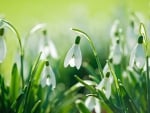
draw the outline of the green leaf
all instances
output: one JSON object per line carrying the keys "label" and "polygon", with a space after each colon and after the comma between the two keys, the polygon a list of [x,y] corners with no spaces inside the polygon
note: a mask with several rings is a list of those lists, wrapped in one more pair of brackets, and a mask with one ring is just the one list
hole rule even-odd
{"label": "green leaf", "polygon": [[20,111],[20,110],[24,108],[22,106],[24,102],[23,100],[24,98],[24,92],[21,92],[19,96],[17,98],[13,103],[11,106],[12,109],[16,112]]}
{"label": "green leaf", "polygon": [[41,102],[41,100],[38,100],[34,105],[31,111],[31,113],[35,113],[37,109]]}
{"label": "green leaf", "polygon": [[121,90],[122,96],[122,98],[124,102],[126,110],[130,113],[140,113],[139,109],[136,105],[132,98],[130,96],[121,82],[120,82],[119,86]]}
{"label": "green leaf", "polygon": [[76,75],[75,74],[75,78],[82,84],[89,90],[94,93],[96,92],[94,88],[86,83]]}
{"label": "green leaf", "polygon": [[41,72],[42,72],[45,65],[46,61],[43,60],[39,61],[39,63],[37,69],[35,73],[34,79],[34,83],[38,84],[40,79]]}
{"label": "green leaf", "polygon": [[80,113],[91,113],[81,100],[77,100],[76,103],[76,105]]}
{"label": "green leaf", "polygon": [[17,98],[17,94],[19,93],[20,81],[19,75],[18,72],[17,64],[15,63],[13,66],[11,74],[11,78],[10,89],[10,100],[13,101]]}
{"label": "green leaf", "polygon": [[[77,83],[68,89],[65,93],[65,95],[67,95],[74,92],[74,91],[78,91],[76,90],[80,88],[85,86],[81,83],[79,82]],[[83,82],[87,84],[92,86],[96,86],[96,83],[93,81],[87,80],[83,80]]]}

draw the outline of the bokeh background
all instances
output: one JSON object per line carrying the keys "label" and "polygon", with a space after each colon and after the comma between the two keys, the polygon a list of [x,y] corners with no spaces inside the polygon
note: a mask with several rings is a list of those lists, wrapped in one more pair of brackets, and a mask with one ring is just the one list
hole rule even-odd
{"label": "bokeh background", "polygon": [[[67,51],[74,42],[75,34],[69,28],[73,27],[81,29],[86,32],[91,36],[98,51],[101,60],[104,65],[104,61],[107,57],[109,42],[110,34],[110,30],[113,22],[117,19],[119,19],[122,25],[125,26],[129,23],[130,13],[134,12],[138,13],[147,18],[149,18],[150,14],[149,10],[150,8],[150,0],[0,0],[0,18],[4,18],[13,24],[16,28],[20,34],[22,38],[25,38],[33,26],[40,23],[46,23],[49,35],[55,44],[59,55],[61,60],[61,64],[60,68],[63,75],[62,79],[66,80],[70,80],[69,77],[73,75],[67,73],[74,70],[68,69],[63,69],[63,60]],[[8,49],[7,56],[2,66],[0,63],[0,70],[9,78],[11,71],[9,71],[13,63],[16,59],[16,53],[18,52],[17,45],[18,43],[16,39],[14,34],[7,30],[7,36],[6,40]],[[95,65],[94,59],[91,51],[87,41],[83,39],[81,43],[81,47],[83,54],[83,59],[91,58],[90,64]]]}

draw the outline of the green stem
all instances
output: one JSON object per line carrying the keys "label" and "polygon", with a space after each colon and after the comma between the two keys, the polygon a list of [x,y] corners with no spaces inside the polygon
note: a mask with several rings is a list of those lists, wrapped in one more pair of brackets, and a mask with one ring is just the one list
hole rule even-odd
{"label": "green stem", "polygon": [[24,67],[23,62],[23,58],[24,54],[23,47],[22,45],[20,36],[17,30],[12,24],[5,20],[0,20],[3,22],[7,25],[8,25],[8,26],[16,35],[19,42],[20,50],[21,54],[20,57],[21,69],[20,73],[22,81],[22,90],[24,88],[24,84],[23,71],[23,65]]}
{"label": "green stem", "polygon": [[104,75],[102,70],[102,66],[101,65],[100,60],[96,51],[96,49],[92,40],[88,34],[78,29],[74,28],[72,28],[72,30],[80,33],[85,36],[86,39],[88,40],[91,47],[96,60],[98,67],[99,72],[101,79],[105,76]]}
{"label": "green stem", "polygon": [[126,112],[126,110],[122,101],[121,97],[121,93],[118,81],[117,77],[115,73],[112,69],[111,65],[109,61],[107,61],[110,71],[114,79],[115,83],[115,85],[117,92],[120,105],[124,106],[123,107],[123,110],[121,111]]}
{"label": "green stem", "polygon": [[147,80],[146,78],[147,82],[147,113],[150,113],[150,93],[149,88],[150,84],[149,86],[150,82],[149,81],[149,59],[147,55],[146,59],[146,63],[147,73]]}
{"label": "green stem", "polygon": [[[29,75],[30,79],[29,77],[29,82],[28,82],[25,96],[24,108],[23,113],[26,113],[27,111],[27,105],[29,97],[29,93],[32,85],[33,79],[38,67],[38,65],[40,61],[40,59],[41,53],[40,53],[36,60],[35,61],[35,62],[32,67],[31,71]],[[46,61],[42,61],[45,62],[46,64]],[[43,65],[43,67],[44,67],[44,66]]]}

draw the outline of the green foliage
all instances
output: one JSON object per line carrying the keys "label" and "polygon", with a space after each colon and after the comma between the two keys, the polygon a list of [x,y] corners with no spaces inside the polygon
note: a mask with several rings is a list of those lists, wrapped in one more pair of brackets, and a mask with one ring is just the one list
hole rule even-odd
{"label": "green foliage", "polygon": [[[130,49],[130,38],[128,38],[124,28],[122,28],[118,22],[113,26],[109,48],[109,54],[105,60],[105,65],[102,65],[94,43],[89,35],[83,31],[79,29],[73,28],[72,30],[76,32],[77,36],[74,42],[75,45],[70,49],[65,61],[64,65],[66,68],[69,64],[72,67],[77,67],[78,71],[74,70],[71,74],[75,74],[76,83],[71,86],[66,86],[67,83],[63,83],[64,81],[59,80],[63,75],[60,70],[61,61],[57,56],[55,51],[55,55],[52,53],[51,48],[56,49],[52,42],[48,39],[46,29],[44,25],[40,25],[33,28],[29,34],[29,38],[35,39],[33,35],[41,36],[43,38],[38,39],[40,43],[33,48],[31,44],[29,48],[24,48],[21,40],[20,35],[14,26],[7,21],[3,20],[0,20],[3,26],[0,27],[7,27],[15,33],[19,44],[20,53],[19,60],[13,64],[11,74],[11,78],[10,83],[7,83],[2,73],[0,75],[0,112],[3,113],[72,113],[97,113],[101,112],[118,113],[150,113],[150,89],[149,66],[149,46],[150,42],[146,32],[146,29],[143,23],[138,22],[138,26],[140,29],[139,34],[137,31],[135,38],[135,42]],[[80,47],[79,45],[82,43],[82,38],[86,38],[90,46],[97,65],[98,66],[94,67],[87,61],[82,58]],[[27,57],[25,53],[29,51],[33,54],[29,56],[30,58]],[[131,26],[131,29],[134,29],[133,22]],[[83,61],[83,65],[81,65],[81,61]]]}

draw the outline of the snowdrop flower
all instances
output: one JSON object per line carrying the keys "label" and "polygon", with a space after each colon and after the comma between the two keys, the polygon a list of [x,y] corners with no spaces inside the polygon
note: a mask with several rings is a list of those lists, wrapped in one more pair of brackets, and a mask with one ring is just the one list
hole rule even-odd
{"label": "snowdrop flower", "polygon": [[114,41],[110,49],[110,53],[109,58],[111,58],[113,60],[113,64],[119,64],[121,62],[122,56],[122,49],[120,44],[120,40],[118,38],[118,41],[117,39],[115,43]]}
{"label": "snowdrop flower", "polygon": [[54,44],[51,40],[48,40],[47,35],[47,33],[45,29],[43,32],[44,37],[45,41],[44,39],[44,44],[41,45],[39,49],[41,52],[42,50],[41,59],[45,59],[50,56],[51,56],[56,59],[58,58],[58,56],[56,48]]}
{"label": "snowdrop flower", "polygon": [[111,28],[110,34],[111,38],[115,38],[118,37],[119,33],[118,31],[119,29],[119,24],[120,24],[119,20],[115,20],[115,21]]}
{"label": "snowdrop flower", "polygon": [[122,56],[122,50],[120,41],[123,41],[120,39],[122,39],[121,35],[122,37],[122,27],[121,29],[119,20],[116,20],[113,25],[110,32],[111,40],[110,53],[109,58],[112,58],[113,62],[113,64],[119,64],[121,62]]}
{"label": "snowdrop flower", "polygon": [[131,53],[129,64],[130,67],[133,67],[134,65],[134,63],[137,67],[142,68],[144,66],[145,62],[145,53],[143,47],[142,48],[143,44],[142,46],[143,40],[143,36],[140,36],[138,40],[138,42],[134,48],[133,49]]}
{"label": "snowdrop flower", "polygon": [[47,62],[46,65],[43,70],[41,78],[41,86],[43,87],[48,86],[52,86],[52,88],[53,90],[56,86],[56,82],[55,75],[53,71],[51,65],[50,67],[49,62]]}
{"label": "snowdrop flower", "polygon": [[64,63],[64,67],[67,67],[69,65],[72,67],[77,67],[75,68],[79,69],[81,65],[82,59],[81,51],[79,45],[80,41],[80,37],[78,36],[77,36],[75,41],[75,45],[74,43],[73,45],[69,50],[65,58]]}
{"label": "snowdrop flower", "polygon": [[107,72],[106,75],[97,86],[96,89],[100,90],[101,91],[105,94],[106,98],[109,99],[111,95],[111,91],[112,77],[110,76],[110,72]]}
{"label": "snowdrop flower", "polygon": [[5,58],[7,49],[6,48],[6,44],[4,38],[4,28],[0,28],[0,63],[2,63]]}
{"label": "snowdrop flower", "polygon": [[41,58],[42,59],[44,59],[48,57],[48,56],[52,56],[53,58],[57,59],[58,57],[57,51],[53,42],[49,40],[50,41],[45,44],[46,45],[41,45],[40,47],[40,51],[42,51]]}
{"label": "snowdrop flower", "polygon": [[96,113],[101,113],[101,106],[98,99],[97,98],[92,96],[88,96],[86,100],[85,101],[85,105],[89,110],[89,111],[93,113],[93,112]]}

